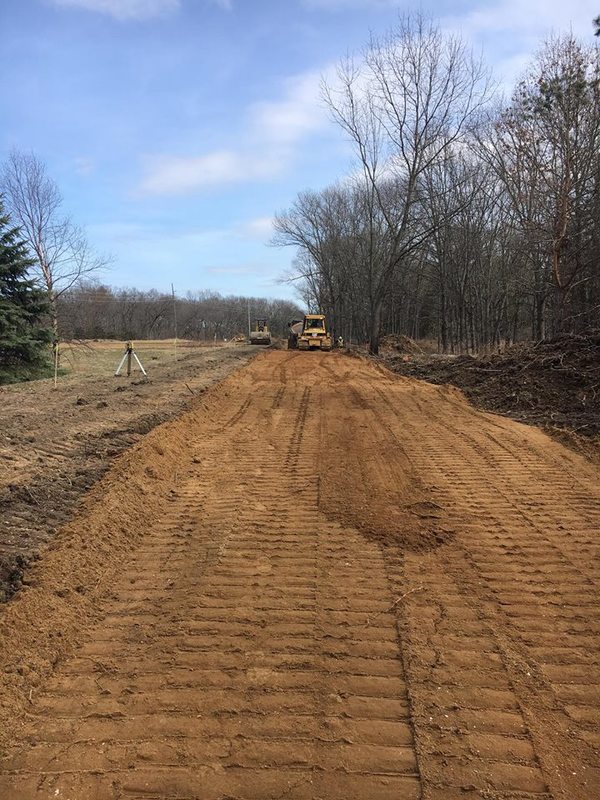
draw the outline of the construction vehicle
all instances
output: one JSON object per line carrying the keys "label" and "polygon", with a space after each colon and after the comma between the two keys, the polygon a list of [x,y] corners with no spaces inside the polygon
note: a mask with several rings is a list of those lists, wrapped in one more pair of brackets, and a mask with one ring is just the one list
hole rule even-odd
{"label": "construction vehicle", "polygon": [[325,315],[320,314],[306,314],[302,322],[293,320],[289,325],[288,349],[294,349],[305,350],[318,349],[328,351],[332,349],[332,341],[331,336],[327,328]]}
{"label": "construction vehicle", "polygon": [[303,320],[292,320],[288,325],[288,349],[298,349],[298,337],[301,335],[303,327]]}
{"label": "construction vehicle", "polygon": [[249,336],[249,340],[250,344],[265,345],[271,345],[271,337],[267,319],[260,319],[260,318],[255,321],[253,330],[250,331]]}

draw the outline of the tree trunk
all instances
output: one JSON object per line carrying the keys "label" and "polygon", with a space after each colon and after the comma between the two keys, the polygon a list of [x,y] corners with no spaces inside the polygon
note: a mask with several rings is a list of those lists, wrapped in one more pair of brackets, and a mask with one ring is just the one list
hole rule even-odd
{"label": "tree trunk", "polygon": [[447,354],[448,350],[448,328],[446,303],[445,284],[442,278],[440,285],[440,333],[442,352]]}
{"label": "tree trunk", "polygon": [[546,299],[544,294],[536,294],[535,299],[535,305],[534,314],[535,312],[534,322],[533,339],[539,341],[544,339],[545,331],[545,307]]}
{"label": "tree trunk", "polygon": [[372,303],[370,325],[369,353],[372,355],[378,355],[379,351],[380,326],[381,324],[381,315],[383,303],[383,299],[377,299],[373,305]]}

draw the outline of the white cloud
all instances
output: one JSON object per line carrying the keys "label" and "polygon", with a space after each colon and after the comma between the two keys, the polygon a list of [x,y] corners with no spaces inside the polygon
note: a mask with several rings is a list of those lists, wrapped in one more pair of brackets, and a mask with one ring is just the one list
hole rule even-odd
{"label": "white cloud", "polygon": [[179,10],[181,0],[49,0],[53,5],[66,8],[76,8],[109,15],[118,20],[137,20],[163,16]]}
{"label": "white cloud", "polygon": [[148,159],[148,171],[139,188],[142,194],[183,194],[200,188],[274,177],[278,171],[277,161],[256,154],[246,156],[232,150],[221,150],[197,157],[160,156]]}
{"label": "white cloud", "polygon": [[236,231],[241,238],[253,239],[263,241],[270,238],[273,234],[273,219],[270,215],[253,219],[238,225]]}
{"label": "white cloud", "polygon": [[463,17],[462,25],[470,33],[489,32],[495,34],[505,31],[512,31],[518,36],[535,34],[536,40],[552,29],[565,32],[573,29],[574,33],[592,36],[592,21],[598,10],[596,0],[571,0],[568,4],[561,0],[498,0],[497,2],[475,9]]}
{"label": "white cloud", "polygon": [[278,101],[263,101],[251,105],[246,112],[246,122],[240,126],[245,132],[245,144],[200,155],[182,156],[162,155],[146,158],[146,173],[139,187],[141,194],[180,194],[220,185],[272,179],[282,174],[294,162],[300,141],[327,126],[327,115],[320,99],[321,72],[312,71],[290,78],[285,82],[283,95]]}
{"label": "white cloud", "polygon": [[320,85],[322,72],[312,71],[287,79],[285,96],[277,101],[267,101],[256,103],[250,110],[251,125],[257,132],[261,132],[270,141],[287,144],[295,142],[321,126],[326,116],[320,98]]}
{"label": "white cloud", "polygon": [[474,45],[482,47],[487,62],[491,63],[504,91],[510,93],[546,37],[554,34],[571,32],[584,39],[593,40],[592,20],[598,13],[597,0],[571,0],[567,3],[562,0],[498,0],[461,15],[453,15],[442,20],[443,27],[459,33]]}

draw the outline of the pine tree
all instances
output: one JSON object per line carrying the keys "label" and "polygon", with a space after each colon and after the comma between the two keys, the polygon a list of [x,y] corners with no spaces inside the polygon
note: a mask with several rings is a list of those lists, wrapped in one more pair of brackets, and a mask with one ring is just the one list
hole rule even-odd
{"label": "pine tree", "polygon": [[39,373],[48,364],[51,333],[47,325],[48,303],[46,293],[37,286],[35,281],[26,277],[33,264],[18,228],[12,227],[9,216],[5,214],[2,200],[0,196],[0,383]]}

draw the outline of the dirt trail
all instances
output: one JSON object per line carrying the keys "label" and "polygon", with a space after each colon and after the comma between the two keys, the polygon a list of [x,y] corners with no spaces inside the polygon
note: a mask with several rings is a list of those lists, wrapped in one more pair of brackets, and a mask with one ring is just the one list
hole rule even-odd
{"label": "dirt trail", "polygon": [[[91,494],[80,518],[61,534],[52,553],[31,571],[29,584],[0,616],[5,649],[0,662],[14,695],[13,724],[27,708],[24,726],[16,726],[0,768],[0,797],[14,800],[57,797],[72,800],[305,800],[465,800],[592,800],[600,796],[598,700],[600,696],[597,534],[600,520],[599,471],[535,429],[472,410],[456,390],[399,378],[365,361],[329,354],[268,352],[208,392],[196,409],[157,429],[118,462]],[[55,596],[57,574],[69,564],[59,596]]]}

